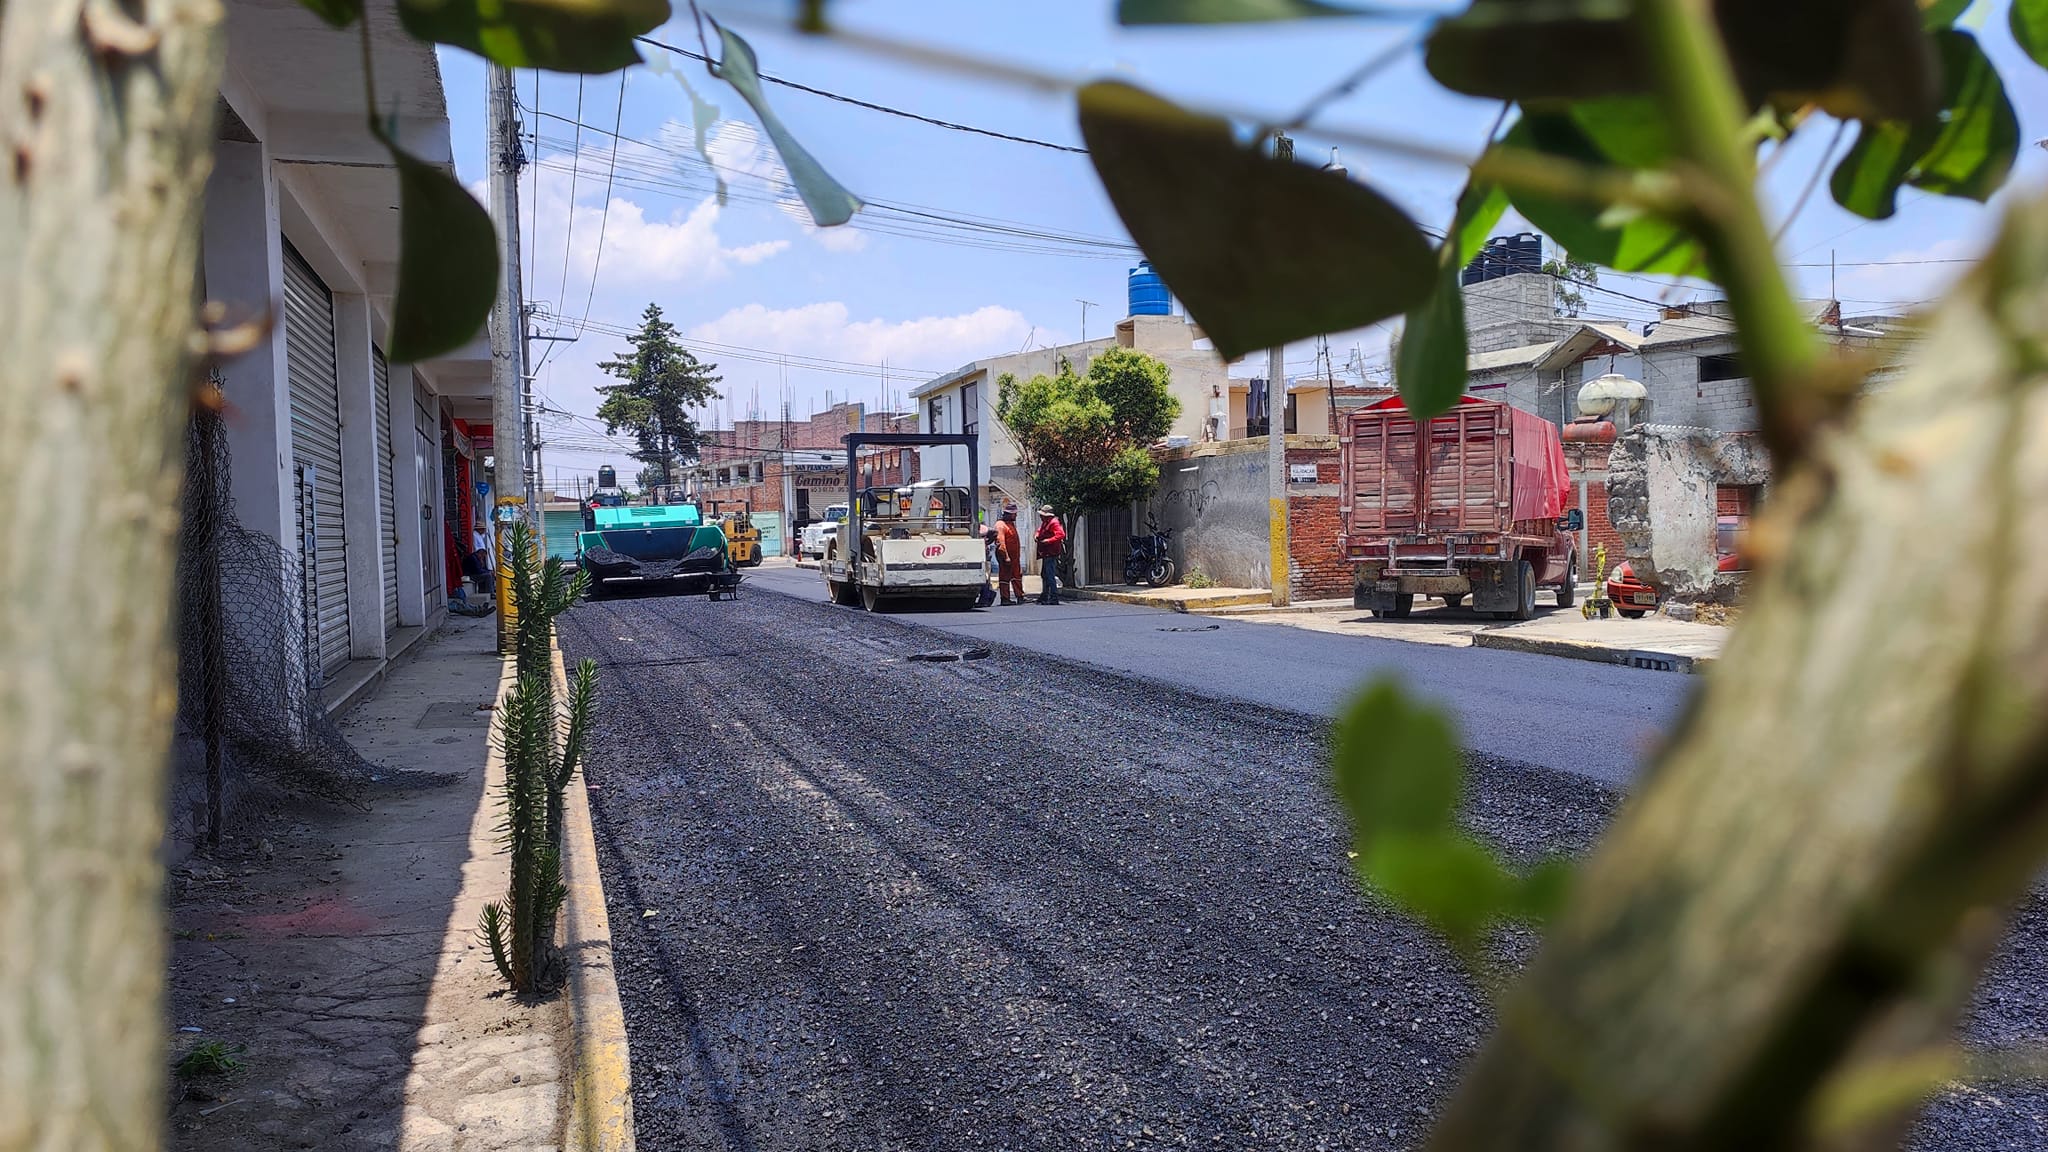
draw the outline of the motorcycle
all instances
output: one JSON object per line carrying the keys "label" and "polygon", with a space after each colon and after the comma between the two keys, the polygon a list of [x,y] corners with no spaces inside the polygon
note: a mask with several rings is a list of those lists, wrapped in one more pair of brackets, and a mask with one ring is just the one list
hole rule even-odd
{"label": "motorcycle", "polygon": [[1143,583],[1155,587],[1163,587],[1175,583],[1178,574],[1175,562],[1169,557],[1171,530],[1161,529],[1154,520],[1148,523],[1148,535],[1130,537],[1131,548],[1125,563],[1125,583],[1133,585]]}

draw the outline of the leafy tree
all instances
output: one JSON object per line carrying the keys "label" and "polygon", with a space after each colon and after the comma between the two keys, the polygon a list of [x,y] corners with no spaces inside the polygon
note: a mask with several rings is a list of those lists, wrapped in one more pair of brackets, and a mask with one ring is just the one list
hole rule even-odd
{"label": "leafy tree", "polygon": [[1146,498],[1156,489],[1160,475],[1148,447],[1166,434],[1179,412],[1179,401],[1170,394],[1170,369],[1156,358],[1129,349],[1111,348],[1095,359],[1085,376],[1076,375],[1064,359],[1052,376],[1040,374],[1020,383],[1009,373],[998,378],[997,416],[1015,437],[1034,497],[1053,506],[1068,523],[1081,514]]}
{"label": "leafy tree", "polygon": [[1577,318],[1586,306],[1585,296],[1578,289],[1582,286],[1597,286],[1599,278],[1597,266],[1566,253],[1562,258],[1545,261],[1542,271],[1553,278],[1554,309],[1560,317]]}
{"label": "leafy tree", "polygon": [[1086,376],[1095,394],[1109,406],[1116,434],[1134,444],[1149,444],[1165,437],[1182,410],[1179,400],[1170,393],[1171,370],[1159,359],[1133,349],[1110,347],[1091,360]]}
{"label": "leafy tree", "polygon": [[658,305],[650,303],[644,311],[640,330],[628,339],[632,351],[600,364],[600,369],[625,382],[598,388],[603,397],[597,413],[611,435],[625,429],[637,442],[633,457],[648,466],[642,481],[664,486],[675,483],[680,467],[698,456],[698,427],[689,412],[719,397],[715,387],[723,378],[711,374],[717,365],[702,363],[679,343],[674,326],[665,320]]}

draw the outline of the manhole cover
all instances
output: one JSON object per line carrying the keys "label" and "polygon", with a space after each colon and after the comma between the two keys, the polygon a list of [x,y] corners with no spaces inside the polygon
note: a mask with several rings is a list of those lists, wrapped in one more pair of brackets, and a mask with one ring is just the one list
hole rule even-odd
{"label": "manhole cover", "polygon": [[952,662],[966,660],[977,660],[986,658],[991,654],[988,648],[972,648],[964,650],[945,650],[910,654],[906,659],[916,662]]}
{"label": "manhole cover", "polygon": [[444,729],[483,728],[489,726],[495,713],[491,710],[460,702],[443,702],[429,705],[416,727],[424,729]]}

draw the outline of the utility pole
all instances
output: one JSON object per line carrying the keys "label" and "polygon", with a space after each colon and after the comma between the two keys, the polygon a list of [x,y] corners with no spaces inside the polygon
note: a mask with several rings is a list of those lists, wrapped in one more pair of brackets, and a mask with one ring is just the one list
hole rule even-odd
{"label": "utility pole", "polygon": [[1086,343],[1086,324],[1088,308],[1100,306],[1096,303],[1076,298],[1081,307],[1081,342]]}
{"label": "utility pole", "polygon": [[1267,399],[1269,494],[1269,556],[1272,602],[1275,607],[1288,605],[1291,599],[1287,475],[1285,455],[1285,413],[1287,398],[1284,345],[1269,349]]}
{"label": "utility pole", "polygon": [[518,516],[525,470],[523,390],[525,385],[524,316],[520,298],[518,175],[523,160],[517,128],[512,75],[509,69],[493,63],[488,70],[487,160],[488,164],[488,206],[500,245],[499,293],[491,318],[494,483],[496,502],[492,517],[497,559],[498,638],[501,651],[510,651],[517,619],[510,601],[509,518]]}

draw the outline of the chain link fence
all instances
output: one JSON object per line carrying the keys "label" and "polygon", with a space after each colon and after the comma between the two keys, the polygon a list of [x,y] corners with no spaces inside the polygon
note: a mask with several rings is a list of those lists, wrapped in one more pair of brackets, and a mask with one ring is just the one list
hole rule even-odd
{"label": "chain link fence", "polygon": [[186,437],[187,463],[176,576],[179,696],[173,766],[175,822],[188,815],[191,834],[217,844],[230,821],[230,806],[265,791],[279,800],[306,799],[361,806],[370,785],[420,785],[441,782],[435,774],[388,771],[369,762],[347,743],[329,719],[308,674],[302,559],[269,536],[243,527],[236,518],[220,381],[217,374],[194,403]]}

